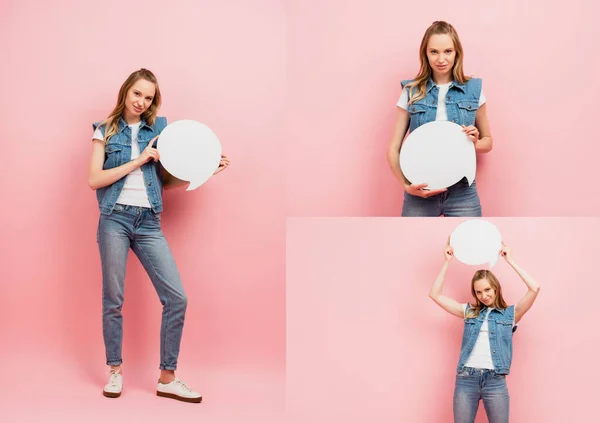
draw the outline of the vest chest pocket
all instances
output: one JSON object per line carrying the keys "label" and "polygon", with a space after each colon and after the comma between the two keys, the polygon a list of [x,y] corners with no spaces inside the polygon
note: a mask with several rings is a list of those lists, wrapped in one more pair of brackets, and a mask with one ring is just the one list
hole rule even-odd
{"label": "vest chest pocket", "polygon": [[479,107],[478,101],[468,100],[465,100],[457,102],[458,110],[461,120],[465,126],[474,125],[477,111]]}
{"label": "vest chest pocket", "polygon": [[120,165],[121,156],[122,154],[123,146],[118,144],[108,144],[105,148],[105,160],[103,168],[108,169],[116,167]]}
{"label": "vest chest pocket", "polygon": [[426,113],[428,109],[427,107],[418,103],[413,104],[408,106],[407,110],[410,116],[411,122],[411,127],[415,128],[425,123],[425,119]]}
{"label": "vest chest pocket", "polygon": [[465,335],[468,337],[472,337],[475,332],[476,328],[477,320],[476,318],[465,318],[464,321],[465,325],[464,327]]}
{"label": "vest chest pocket", "polygon": [[510,320],[501,319],[496,321],[496,327],[499,334],[505,337],[509,338],[512,336],[513,328],[513,322]]}

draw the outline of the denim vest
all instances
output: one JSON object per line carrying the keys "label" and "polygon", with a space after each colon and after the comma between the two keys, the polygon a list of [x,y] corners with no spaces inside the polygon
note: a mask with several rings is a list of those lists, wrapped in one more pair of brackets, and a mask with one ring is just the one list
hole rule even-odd
{"label": "denim vest", "polygon": [[[119,121],[117,133],[111,137],[105,147],[105,157],[103,169],[115,168],[131,161],[132,144],[131,135],[131,129],[122,117]],[[162,193],[163,183],[161,175],[161,165],[151,160],[141,166],[143,176],[150,205],[155,213],[162,213]],[[107,215],[111,213],[125,183],[125,176],[112,184],[96,190],[100,213]],[[167,119],[163,117],[156,117],[154,124],[150,126],[142,117],[137,139],[141,153],[146,148],[150,140],[161,133],[167,125]],[[105,125],[101,125],[99,130],[105,135]],[[100,122],[93,123],[93,130],[97,129]]]}
{"label": "denim vest", "polygon": [[[476,112],[479,107],[479,101],[482,85],[482,80],[478,78],[471,78],[464,84],[453,81],[450,86],[445,100],[447,109],[448,121],[467,126],[474,125],[475,122]],[[426,93],[425,97],[408,106],[407,110],[410,115],[410,133],[423,124],[435,121],[437,110],[439,89],[430,78],[426,86]],[[404,87],[414,80],[402,80],[402,87]]]}
{"label": "denim vest", "polygon": [[[509,375],[512,358],[512,337],[516,327],[513,330],[514,312],[514,305],[503,310],[494,309],[489,313],[488,322],[490,349],[492,360],[496,373]],[[464,330],[457,372],[461,373],[472,352],[487,312],[487,308],[483,308],[477,318],[464,318]]]}

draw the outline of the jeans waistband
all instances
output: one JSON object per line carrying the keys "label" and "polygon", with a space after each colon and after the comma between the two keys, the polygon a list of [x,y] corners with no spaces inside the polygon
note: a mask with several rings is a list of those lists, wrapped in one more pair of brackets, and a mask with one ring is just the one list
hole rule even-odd
{"label": "jeans waistband", "polygon": [[488,373],[493,374],[497,374],[496,370],[494,369],[484,369],[468,367],[463,367],[462,372],[467,371],[471,374],[477,373],[482,374],[486,374]]}
{"label": "jeans waistband", "polygon": [[138,206],[129,205],[116,203],[113,209],[113,211],[126,211],[131,213],[140,214],[147,212],[154,213],[151,208]]}

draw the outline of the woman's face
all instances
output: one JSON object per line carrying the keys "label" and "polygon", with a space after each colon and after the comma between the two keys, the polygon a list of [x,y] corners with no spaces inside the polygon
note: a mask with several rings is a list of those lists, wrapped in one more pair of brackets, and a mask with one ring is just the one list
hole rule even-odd
{"label": "woman's face", "polygon": [[452,71],[456,55],[455,47],[451,37],[447,34],[434,34],[429,38],[427,46],[427,56],[429,64],[435,76],[446,76]]}
{"label": "woman's face", "polygon": [[481,302],[487,307],[493,305],[496,297],[496,292],[491,286],[488,280],[484,278],[474,282],[474,288],[477,299]]}
{"label": "woman's face", "polygon": [[144,79],[138,79],[127,92],[125,103],[125,112],[129,118],[139,118],[151,105],[153,101],[155,93],[155,85],[151,82]]}

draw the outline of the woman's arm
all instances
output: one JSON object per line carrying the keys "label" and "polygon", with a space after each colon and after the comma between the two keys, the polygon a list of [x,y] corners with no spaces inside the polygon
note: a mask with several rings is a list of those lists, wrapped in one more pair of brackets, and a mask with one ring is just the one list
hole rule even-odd
{"label": "woman's arm", "polygon": [[461,318],[464,318],[464,313],[463,306],[456,301],[442,294],[445,275],[449,266],[449,264],[453,257],[453,250],[451,246],[447,245],[444,252],[445,260],[441,270],[439,274],[431,288],[429,295],[437,304],[449,313]]}
{"label": "woman's arm", "polygon": [[446,189],[432,190],[423,190],[428,184],[423,184],[413,185],[406,179],[401,170],[399,162],[399,156],[401,147],[405,136],[409,127],[410,120],[410,116],[408,112],[400,107],[397,107],[398,112],[387,154],[387,159],[392,171],[399,181],[403,184],[404,188],[409,194],[425,198],[446,191]]}
{"label": "woman's arm", "polygon": [[532,306],[536,299],[540,289],[539,284],[521,268],[516,264],[512,256],[512,250],[504,244],[501,253],[501,254],[512,268],[516,271],[528,288],[527,292],[515,306],[515,323],[518,323],[523,316]]}
{"label": "woman's arm", "polygon": [[88,177],[88,185],[94,190],[108,186],[119,180],[151,159],[157,161],[159,158],[158,150],[151,147],[158,137],[152,139],[139,157],[120,166],[110,169],[103,170],[105,151],[105,145],[103,141],[94,138],[92,145],[92,151],[90,161]]}
{"label": "woman's arm", "polygon": [[477,153],[487,153],[491,151],[493,146],[493,141],[487,116],[487,103],[485,103],[477,110],[476,115],[475,125],[478,131],[476,140],[474,140],[475,144],[475,148]]}
{"label": "woman's arm", "polygon": [[387,159],[392,171],[399,181],[406,187],[411,184],[407,181],[402,172],[399,163],[399,155],[403,140],[409,127],[410,120],[410,116],[408,112],[400,107],[397,107],[398,112],[387,154]]}

